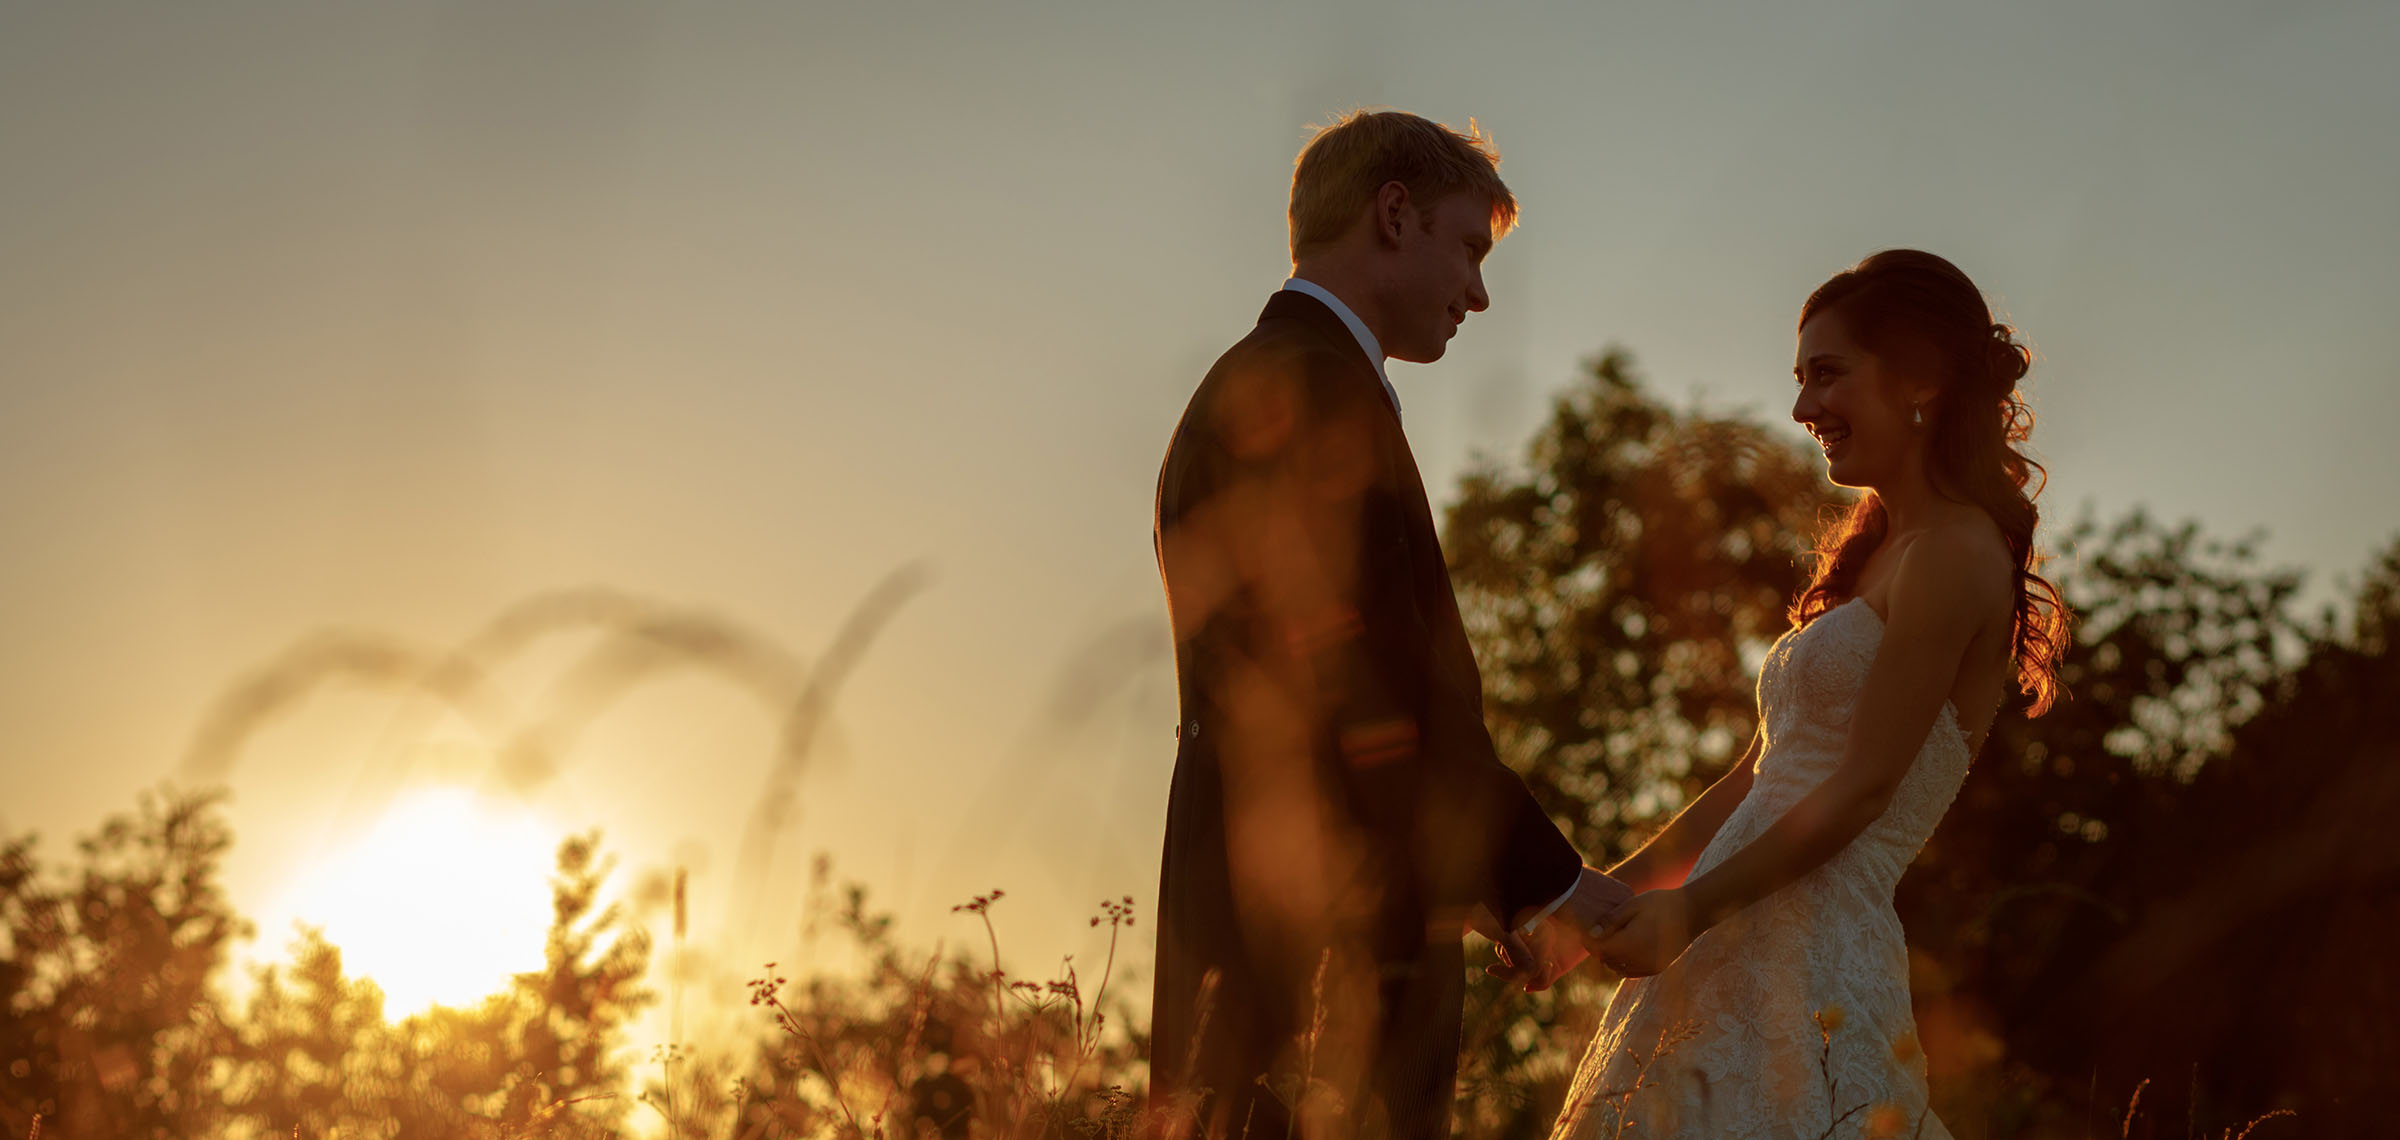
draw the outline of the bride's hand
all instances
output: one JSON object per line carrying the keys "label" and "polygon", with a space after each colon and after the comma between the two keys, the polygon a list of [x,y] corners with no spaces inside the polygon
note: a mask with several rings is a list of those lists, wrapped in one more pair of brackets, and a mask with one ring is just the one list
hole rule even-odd
{"label": "bride's hand", "polygon": [[1679,887],[1639,893],[1616,910],[1601,927],[1598,940],[1591,944],[1592,952],[1603,964],[1627,977],[1647,977],[1661,972],[1681,954],[1697,934],[1693,910],[1688,896]]}

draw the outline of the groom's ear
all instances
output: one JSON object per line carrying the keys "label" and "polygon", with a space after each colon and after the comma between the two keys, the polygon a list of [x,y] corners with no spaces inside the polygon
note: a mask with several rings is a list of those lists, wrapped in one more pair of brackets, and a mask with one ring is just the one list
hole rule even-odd
{"label": "groom's ear", "polygon": [[1404,244],[1410,226],[1417,224],[1419,210],[1406,185],[1394,179],[1379,186],[1371,203],[1370,221],[1374,228],[1377,249],[1396,250]]}

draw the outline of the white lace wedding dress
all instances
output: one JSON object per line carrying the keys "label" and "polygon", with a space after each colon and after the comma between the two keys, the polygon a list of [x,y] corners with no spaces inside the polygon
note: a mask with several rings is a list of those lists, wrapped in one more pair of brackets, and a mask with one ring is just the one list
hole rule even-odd
{"label": "white lace wedding dress", "polygon": [[[1946,703],[1885,813],[1832,859],[1704,932],[1663,973],[1620,986],[1574,1080],[1552,1140],[1633,1137],[1817,1138],[1838,1118],[1837,1136],[1857,1136],[1870,1119],[1901,1137],[1949,1138],[1928,1110],[1922,1053],[1917,1049],[1902,928],[1893,907],[1894,886],[1954,799],[1971,756],[1953,707]],[[1868,604],[1855,598],[1779,639],[1765,659],[1757,692],[1765,736],[1753,787],[1697,859],[1694,875],[1716,865],[1764,831],[1836,767],[1854,704],[1882,636],[1883,622]]]}

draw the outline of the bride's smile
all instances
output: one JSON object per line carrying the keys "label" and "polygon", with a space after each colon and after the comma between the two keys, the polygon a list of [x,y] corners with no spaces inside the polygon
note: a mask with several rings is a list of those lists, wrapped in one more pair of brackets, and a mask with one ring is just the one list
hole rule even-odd
{"label": "bride's smile", "polygon": [[1837,421],[1825,422],[1820,421],[1804,425],[1830,460],[1850,437],[1850,431],[1847,425]]}

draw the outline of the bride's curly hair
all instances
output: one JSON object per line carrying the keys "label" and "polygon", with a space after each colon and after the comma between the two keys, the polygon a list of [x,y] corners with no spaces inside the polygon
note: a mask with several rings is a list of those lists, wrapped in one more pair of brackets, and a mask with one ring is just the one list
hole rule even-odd
{"label": "bride's curly hair", "polygon": [[[1982,508],[2001,529],[2013,559],[2015,578],[2013,652],[2019,685],[2030,699],[2030,716],[2046,712],[2057,694],[2059,662],[2069,644],[2068,613],[2058,589],[2037,571],[2045,557],[2032,543],[2039,513],[2034,504],[2047,472],[2018,448],[2028,439],[2035,419],[2016,387],[2031,367],[2031,355],[2010,325],[1995,321],[1978,287],[1951,262],[1930,253],[1905,249],[1880,251],[1830,278],[1806,300],[1797,324],[1835,313],[1860,345],[1882,357],[1924,360],[1941,391],[1927,406],[1927,476],[1937,494]],[[1860,573],[1888,530],[1888,516],[1878,496],[1870,490],[1826,526],[1815,549],[1815,573],[1789,609],[1794,626],[1803,626],[1851,597]]]}

